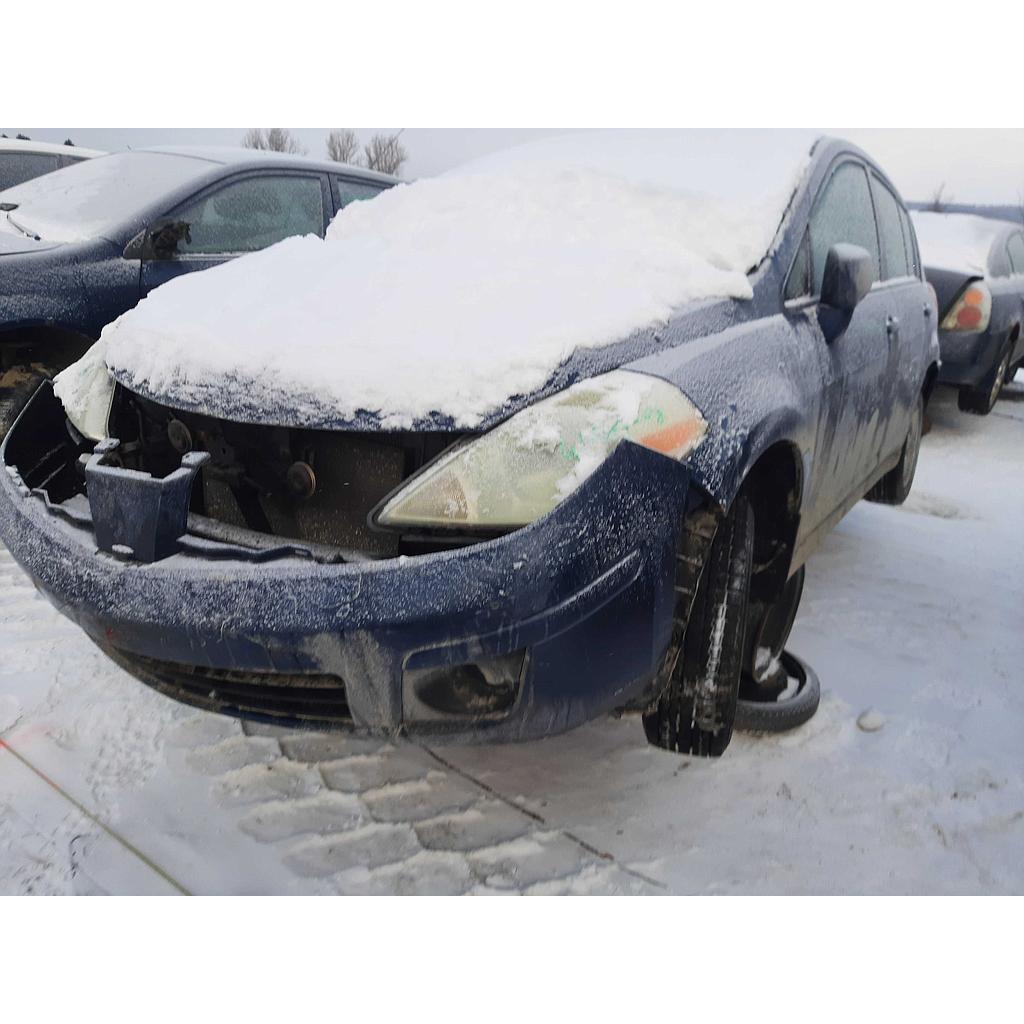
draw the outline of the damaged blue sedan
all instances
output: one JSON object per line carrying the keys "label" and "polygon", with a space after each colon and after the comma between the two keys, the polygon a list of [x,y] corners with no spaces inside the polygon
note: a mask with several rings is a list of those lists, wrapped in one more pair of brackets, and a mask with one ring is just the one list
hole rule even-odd
{"label": "damaged blue sedan", "polygon": [[339,213],[325,239],[307,236],[161,287],[108,328],[85,358],[35,394],[0,449],[0,537],[46,595],[118,663],[160,692],[206,709],[291,725],[475,741],[514,741],[568,730],[607,712],[639,712],[652,744],[711,757],[726,750],[740,709],[761,708],[764,722],[807,715],[790,697],[800,664],[785,651],[809,556],[828,530],[862,497],[899,504],[913,485],[925,404],[939,369],[935,295],[924,281],[913,227],[895,187],[867,155],[844,141],[770,132],[605,133],[542,141],[389,192]]}

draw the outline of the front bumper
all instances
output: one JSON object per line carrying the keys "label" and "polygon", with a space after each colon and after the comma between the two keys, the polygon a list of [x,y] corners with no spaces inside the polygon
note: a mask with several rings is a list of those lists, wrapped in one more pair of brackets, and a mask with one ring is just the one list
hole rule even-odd
{"label": "front bumper", "polygon": [[940,382],[956,386],[974,388],[983,386],[989,376],[994,373],[1009,341],[1009,331],[995,332],[990,330],[980,333],[972,333],[939,331],[941,362],[938,378]]}
{"label": "front bumper", "polygon": [[[516,740],[565,731],[610,710],[649,703],[673,624],[676,544],[691,492],[686,468],[646,449],[624,442],[595,474],[549,516],[507,536],[454,551],[370,563],[326,564],[289,553],[253,560],[242,549],[186,536],[184,550],[148,565],[99,552],[88,512],[68,519],[39,492],[29,492],[4,457],[17,425],[0,451],[0,538],[55,606],[133,673],[165,692],[224,713],[385,734],[405,733],[477,740]],[[514,700],[498,714],[448,713],[423,705],[412,683],[427,672],[522,654]],[[326,678],[343,691],[345,712],[319,716],[297,712],[287,694],[322,685]],[[255,703],[238,696],[256,688],[266,699]]]}

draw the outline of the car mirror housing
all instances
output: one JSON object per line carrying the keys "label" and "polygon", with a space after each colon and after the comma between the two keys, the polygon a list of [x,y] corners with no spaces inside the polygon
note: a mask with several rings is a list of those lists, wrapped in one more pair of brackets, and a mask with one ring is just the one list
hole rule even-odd
{"label": "car mirror housing", "polygon": [[874,280],[874,274],[871,257],[867,251],[859,246],[839,242],[829,249],[825,265],[820,298],[821,312],[819,319],[827,340],[831,342],[845,329],[853,312],[870,290]]}
{"label": "car mirror housing", "polygon": [[177,247],[180,241],[190,242],[190,223],[183,221],[167,220],[158,221],[144,229],[130,240],[123,251],[123,259],[154,260],[165,260],[174,258],[177,254]]}

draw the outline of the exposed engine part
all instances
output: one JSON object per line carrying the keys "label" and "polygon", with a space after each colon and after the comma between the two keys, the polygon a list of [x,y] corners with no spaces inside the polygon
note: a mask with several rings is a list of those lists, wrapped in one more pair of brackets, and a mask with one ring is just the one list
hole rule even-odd
{"label": "exposed engine part", "polygon": [[186,425],[177,419],[173,419],[168,423],[167,430],[168,438],[173,448],[180,454],[185,454],[193,450],[193,441],[191,433]]}
{"label": "exposed engine part", "polygon": [[286,479],[289,492],[297,499],[304,501],[313,497],[317,489],[317,479],[314,470],[307,462],[297,461],[290,466],[287,472]]}

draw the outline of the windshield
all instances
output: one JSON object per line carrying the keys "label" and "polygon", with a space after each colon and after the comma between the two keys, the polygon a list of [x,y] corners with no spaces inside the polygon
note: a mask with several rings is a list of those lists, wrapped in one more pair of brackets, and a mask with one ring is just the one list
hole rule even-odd
{"label": "windshield", "polygon": [[11,223],[26,233],[48,241],[73,242],[104,236],[167,193],[205,174],[212,167],[208,161],[177,154],[141,152],[125,152],[86,161],[0,192],[0,203],[15,205],[9,215]]}

